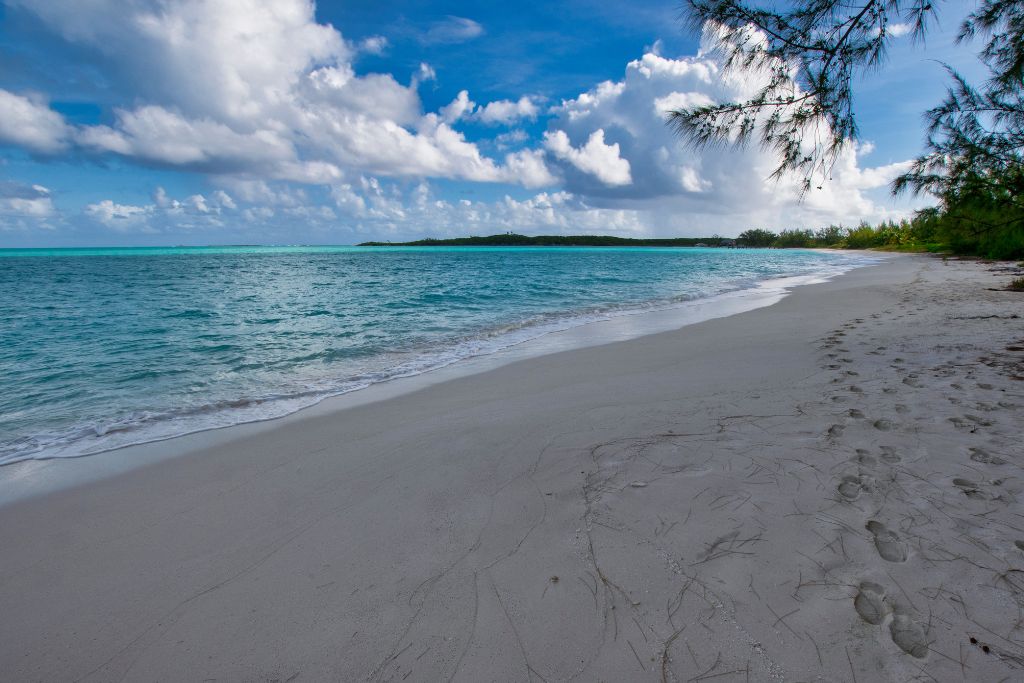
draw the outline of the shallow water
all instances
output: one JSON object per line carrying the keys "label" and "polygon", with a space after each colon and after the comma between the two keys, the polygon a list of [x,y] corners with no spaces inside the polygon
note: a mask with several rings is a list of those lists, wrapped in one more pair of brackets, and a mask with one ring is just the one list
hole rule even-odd
{"label": "shallow water", "polygon": [[586,322],[642,310],[668,308],[786,276],[836,273],[864,262],[864,257],[811,251],[635,248],[484,248],[218,247],[210,248],[51,250],[0,250],[0,464],[26,459],[76,456],[193,431],[283,415],[335,395],[397,377],[416,374]]}

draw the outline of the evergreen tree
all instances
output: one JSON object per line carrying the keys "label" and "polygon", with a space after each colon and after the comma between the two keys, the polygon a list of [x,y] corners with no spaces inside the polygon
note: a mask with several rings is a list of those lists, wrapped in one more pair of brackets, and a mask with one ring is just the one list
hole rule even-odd
{"label": "evergreen tree", "polygon": [[[706,27],[715,31],[726,68],[757,70],[767,75],[766,83],[746,102],[726,102],[670,112],[670,123],[694,145],[744,144],[757,137],[763,147],[776,151],[780,160],[773,177],[792,172],[802,174],[804,192],[828,177],[843,147],[858,136],[851,84],[859,76],[883,64],[895,23],[910,25],[912,38],[921,42],[936,17],[938,0],[794,0],[785,11],[769,10],[743,0],[686,0],[691,28]],[[940,207],[929,216],[950,243],[962,243],[965,249],[1012,255],[1024,254],[1024,0],[979,0],[977,9],[967,17],[960,29],[959,40],[984,39],[979,56],[990,72],[990,80],[976,87],[947,66],[952,82],[945,101],[927,113],[926,152],[893,185],[893,192],[929,193],[939,199]]]}

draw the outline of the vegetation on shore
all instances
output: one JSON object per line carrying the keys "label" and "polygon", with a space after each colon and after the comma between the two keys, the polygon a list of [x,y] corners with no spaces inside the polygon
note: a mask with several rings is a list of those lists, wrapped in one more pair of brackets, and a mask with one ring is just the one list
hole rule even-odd
{"label": "vegetation on shore", "polygon": [[[812,192],[830,177],[838,159],[859,136],[852,98],[854,85],[883,64],[890,42],[900,35],[893,28],[902,25],[919,45],[934,25],[943,3],[875,0],[795,0],[789,3],[766,3],[747,0],[685,0],[692,30],[715,25],[726,69],[759,69],[770,77],[747,101],[700,104],[669,113],[669,123],[695,147],[746,144],[755,140],[777,154],[779,164],[772,177],[793,173],[802,175],[804,192]],[[977,0],[975,9],[963,19],[957,38],[959,42],[981,41],[978,57],[989,78],[974,85],[947,65],[950,86],[943,101],[926,112],[925,152],[891,186],[895,195],[906,192],[936,198],[938,206],[918,213],[911,222],[848,229],[840,242],[848,248],[940,249],[992,258],[1007,259],[1024,257],[1024,0]],[[764,246],[788,246],[794,242],[816,242],[815,246],[828,246],[816,234],[786,231]]]}
{"label": "vegetation on shore", "polygon": [[971,223],[965,223],[938,210],[923,212],[910,220],[884,222],[874,226],[864,223],[856,227],[830,226],[818,229],[791,229],[778,232],[762,229],[746,230],[734,239],[719,236],[639,239],[602,235],[549,235],[529,236],[512,233],[444,239],[425,239],[407,242],[365,242],[358,246],[612,246],[659,247],[731,246],[761,248],[813,248],[878,249],[894,251],[945,252],[999,259],[1014,259],[1024,257],[1024,231],[1010,229],[999,231],[976,230]]}
{"label": "vegetation on shore", "polygon": [[1024,213],[1017,218],[1017,223],[990,227],[988,222],[979,225],[979,221],[1009,220],[1005,210],[992,216],[976,210],[968,219],[966,208],[953,212],[936,208],[920,212],[911,220],[884,222],[874,226],[864,223],[850,229],[835,225],[816,230],[784,230],[779,233],[763,230],[747,230],[737,240],[738,245],[785,248],[813,248],[880,249],[895,251],[945,252],[996,259],[1018,259],[1024,257]]}

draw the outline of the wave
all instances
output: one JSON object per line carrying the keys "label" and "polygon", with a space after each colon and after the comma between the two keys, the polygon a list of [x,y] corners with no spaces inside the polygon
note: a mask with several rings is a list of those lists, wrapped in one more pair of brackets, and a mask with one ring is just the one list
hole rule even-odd
{"label": "wave", "polygon": [[730,294],[775,289],[779,292],[790,286],[824,281],[854,268],[876,262],[877,258],[859,256],[806,273],[797,273],[765,279],[751,279],[719,284],[700,294],[608,305],[580,310],[545,313],[480,330],[427,347],[383,354],[377,358],[377,365],[338,377],[326,376],[308,382],[302,387],[282,388],[279,392],[226,398],[164,411],[141,410],[129,412],[106,421],[79,424],[70,428],[38,433],[0,446],[0,466],[32,459],[39,460],[83,457],[129,446],[145,444],[203,431],[284,417],[328,399],[364,389],[373,385],[432,372],[471,358],[494,354],[554,333],[623,316],[680,309]]}

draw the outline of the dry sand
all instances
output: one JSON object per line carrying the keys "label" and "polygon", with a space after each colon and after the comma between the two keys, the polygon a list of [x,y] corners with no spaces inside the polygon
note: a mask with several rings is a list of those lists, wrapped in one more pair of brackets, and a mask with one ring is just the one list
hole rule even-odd
{"label": "dry sand", "polygon": [[637,680],[706,681],[1024,680],[1024,478],[1024,294],[988,290],[1010,279],[978,263],[901,256],[823,284],[803,287],[777,305],[632,341],[544,356],[369,405],[299,419],[107,479],[0,508],[0,678],[6,681]]}

